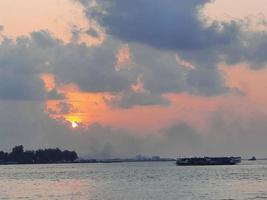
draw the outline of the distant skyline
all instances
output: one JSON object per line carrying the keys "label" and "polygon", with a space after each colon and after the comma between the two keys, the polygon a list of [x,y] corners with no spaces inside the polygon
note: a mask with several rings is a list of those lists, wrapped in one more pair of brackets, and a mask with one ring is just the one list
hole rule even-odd
{"label": "distant skyline", "polygon": [[130,157],[140,154],[170,157],[189,156],[208,156],[233,155],[267,157],[267,79],[267,51],[267,7],[266,0],[187,0],[71,0],[1,0],[0,5],[0,149],[10,150],[15,145],[22,144],[27,149],[31,149],[55,147],[73,149],[81,155],[88,155],[94,157]]}

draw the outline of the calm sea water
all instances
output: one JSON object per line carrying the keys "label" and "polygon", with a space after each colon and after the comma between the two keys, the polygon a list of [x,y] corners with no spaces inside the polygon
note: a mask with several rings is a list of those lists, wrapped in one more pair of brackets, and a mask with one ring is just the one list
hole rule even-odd
{"label": "calm sea water", "polygon": [[172,162],[129,163],[95,164],[29,165],[9,166],[0,166],[0,199],[17,200],[15,199],[62,200],[133,200],[194,200],[198,199],[217,200],[239,200],[267,199],[267,162],[243,162],[243,164],[235,166],[210,166],[178,167]]}

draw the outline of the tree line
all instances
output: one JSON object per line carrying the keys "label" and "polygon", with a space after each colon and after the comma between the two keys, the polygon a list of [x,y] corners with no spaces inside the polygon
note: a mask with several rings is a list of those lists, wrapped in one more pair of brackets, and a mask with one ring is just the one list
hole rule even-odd
{"label": "tree line", "polygon": [[4,164],[5,163],[29,164],[43,164],[47,163],[68,162],[72,162],[79,158],[76,152],[67,150],[62,151],[58,148],[52,149],[53,148],[45,149],[40,149],[35,151],[33,150],[28,150],[24,151],[24,149],[23,145],[18,145],[20,146],[15,146],[10,153],[4,152],[5,151],[0,151],[0,163]]}

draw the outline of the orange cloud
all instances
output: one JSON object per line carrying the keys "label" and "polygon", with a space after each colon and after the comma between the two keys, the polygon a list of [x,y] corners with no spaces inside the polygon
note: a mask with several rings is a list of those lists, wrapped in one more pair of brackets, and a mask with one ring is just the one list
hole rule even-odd
{"label": "orange cloud", "polygon": [[[97,122],[102,114],[105,113],[108,108],[105,103],[105,99],[110,97],[109,95],[104,93],[88,93],[80,91],[78,87],[74,84],[59,86],[55,85],[55,77],[51,74],[43,74],[41,77],[44,82],[47,91],[51,90],[56,88],[60,93],[64,93],[67,99],[61,100],[47,100],[46,105],[46,111],[52,118],[57,119],[63,119],[69,122],[77,122],[82,124],[87,125]],[[68,109],[68,112],[61,112],[58,106],[61,103],[65,103],[66,105],[71,107],[71,109]]]}
{"label": "orange cloud", "polygon": [[231,17],[232,18],[237,18],[241,19],[251,15],[257,15],[261,13],[266,13],[267,9],[266,1],[264,0],[245,0],[247,1],[241,0],[234,0],[236,1],[228,0],[215,0],[210,3],[206,4],[204,10],[208,16],[218,19],[224,20]]}
{"label": "orange cloud", "polygon": [[139,75],[137,79],[135,84],[131,85],[131,89],[135,92],[145,92],[144,85],[143,76],[141,75]]}
{"label": "orange cloud", "polygon": [[49,91],[55,88],[55,80],[53,74],[45,73],[47,74],[43,74],[42,73],[41,78],[43,81],[45,85],[46,90]]}
{"label": "orange cloud", "polygon": [[208,24],[214,20],[218,21],[222,21],[229,22],[233,20],[245,20],[248,24],[247,23],[249,29],[251,30],[260,31],[266,30],[266,23],[264,22],[266,18],[265,14],[267,11],[267,5],[265,0],[234,0],[236,1],[228,0],[217,0],[209,2],[205,5],[201,13],[205,15],[204,16],[208,18]]}
{"label": "orange cloud", "polygon": [[[3,34],[7,35],[8,37],[15,38],[22,35],[27,35],[32,32],[42,30],[46,30],[50,32],[53,36],[62,40],[69,43],[72,39],[72,34],[73,28],[76,28],[79,33],[78,42],[82,42],[91,45],[98,45],[102,43],[105,39],[105,35],[102,29],[93,21],[88,20],[84,15],[83,8],[78,2],[67,0],[37,0],[0,0],[0,25],[4,26]],[[93,37],[86,33],[86,31],[91,28],[97,31],[99,37]]]}
{"label": "orange cloud", "polygon": [[[267,99],[266,86],[267,69],[257,70],[253,70],[243,64],[235,67],[225,66],[220,66],[221,70],[225,73],[225,79],[227,86],[233,89],[238,89],[244,93],[232,92],[220,96],[210,97],[206,97],[196,96],[185,93],[164,95],[171,101],[170,107],[152,106],[137,106],[129,109],[113,108],[109,107],[106,103],[106,99],[113,98],[112,94],[106,93],[91,93],[80,91],[78,87],[73,84],[61,86],[56,85],[53,75],[49,74],[42,75],[47,90],[56,89],[60,92],[65,94],[66,98],[63,102],[71,106],[68,113],[52,112],[50,111],[58,111],[58,104],[63,100],[48,100],[46,103],[47,107],[47,111],[52,118],[57,119],[63,119],[70,122],[78,122],[80,126],[85,127],[91,124],[96,123],[117,128],[122,128],[129,129],[135,132],[145,132],[152,133],[171,125],[171,124],[184,122],[196,127],[204,129],[208,127],[213,113],[222,108],[225,110],[236,111],[245,115],[249,114],[254,111],[267,112]],[[136,90],[142,89],[141,78],[135,87]]]}
{"label": "orange cloud", "polygon": [[117,62],[115,66],[115,68],[118,72],[119,71],[125,68],[125,66],[131,64],[132,62],[132,60],[130,50],[128,45],[127,44],[123,46],[122,46],[120,50],[118,51],[117,58]]}
{"label": "orange cloud", "polygon": [[65,101],[73,106],[75,108],[70,113],[60,114],[49,112],[49,110],[53,111],[57,111],[57,104],[61,101],[57,100],[50,100],[46,103],[49,116],[55,119],[63,119],[70,122],[78,122],[86,126],[95,123],[100,123],[107,126],[111,126],[117,128],[122,128],[129,129],[136,132],[146,132],[151,133],[177,122],[181,122],[190,123],[195,126],[205,126],[207,118],[209,113],[217,108],[218,103],[213,99],[197,97],[186,94],[181,94],[177,95],[173,94],[168,95],[168,97],[172,102],[172,106],[168,107],[152,106],[148,106],[142,107],[140,106],[129,109],[109,108],[103,99],[112,97],[108,94],[103,94],[85,93],[78,90],[74,91],[71,87],[69,91],[64,87],[64,92],[67,98]]}
{"label": "orange cloud", "polygon": [[257,70],[253,70],[247,66],[246,64],[242,64],[240,65],[228,67],[224,66],[220,66],[225,73],[228,86],[232,88],[237,88],[243,92],[245,96],[243,97],[248,101],[250,101],[250,107],[252,107],[255,109],[259,109],[263,111],[267,111],[267,95],[266,91],[267,85],[266,79],[267,75],[267,69],[265,68]]}

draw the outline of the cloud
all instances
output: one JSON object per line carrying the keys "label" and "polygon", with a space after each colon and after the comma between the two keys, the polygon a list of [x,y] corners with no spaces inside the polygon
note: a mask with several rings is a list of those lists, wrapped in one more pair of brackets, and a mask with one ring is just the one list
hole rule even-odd
{"label": "cloud", "polygon": [[112,98],[105,101],[110,105],[110,106],[120,108],[130,108],[134,106],[148,106],[157,105],[164,106],[168,106],[170,105],[170,101],[167,99],[161,96],[149,93],[150,92],[141,92],[128,91],[117,94]]}
{"label": "cloud", "polygon": [[82,31],[82,29],[76,26],[73,26],[71,30],[72,35],[71,40],[72,43],[76,43],[79,42],[80,38],[80,35]]}
{"label": "cloud", "polygon": [[247,157],[254,155],[263,157],[266,156],[266,146],[265,142],[267,138],[266,131],[266,114],[260,112],[256,112],[249,114],[244,114],[233,109],[217,109],[209,119],[210,126],[204,130],[194,128],[189,124],[181,123],[177,122],[157,132],[145,132],[136,134],[129,130],[114,128],[96,123],[91,125],[86,129],[71,129],[69,123],[59,120],[52,120],[43,111],[43,104],[39,102],[24,102],[18,101],[12,102],[4,101],[0,101],[0,123],[1,129],[0,133],[1,139],[0,144],[2,149],[9,150],[15,145],[19,144],[23,144],[26,149],[38,148],[57,147],[64,149],[74,149],[81,155],[87,155],[91,157],[131,157],[139,154],[168,156],[172,157],[185,156],[198,156],[209,155],[213,156],[224,155],[241,155]]}
{"label": "cloud", "polygon": [[227,53],[226,60],[227,64],[247,63],[253,69],[260,69],[266,67],[267,62],[267,58],[264,53],[266,51],[267,43],[267,32],[265,31],[257,32],[253,31],[253,32],[246,31],[246,32],[240,34],[240,38],[239,40],[234,42],[228,47],[222,50]]}
{"label": "cloud", "polygon": [[[61,40],[55,39],[46,31],[32,32],[29,36],[18,37],[15,42],[7,37],[0,45],[0,65],[1,75],[0,98],[5,99],[42,100],[45,96],[44,84],[39,75],[45,73],[54,73],[57,84],[61,85],[73,83],[78,85],[83,91],[98,92],[109,92],[120,91],[130,86],[131,84],[127,78],[116,72],[114,66],[116,62],[116,52],[111,45],[100,47],[89,47],[83,44],[64,44]],[[47,95],[57,96],[54,90]]]}
{"label": "cloud", "polygon": [[51,89],[53,90],[48,91],[46,97],[48,100],[61,100],[65,99],[65,95],[59,92],[55,89]]}
{"label": "cloud", "polygon": [[48,113],[54,115],[64,115],[69,114],[75,112],[77,112],[77,110],[70,104],[63,101],[60,101],[60,102],[56,104],[54,109],[50,108],[49,110],[48,108]]}
{"label": "cloud", "polygon": [[45,92],[43,82],[40,80],[38,71],[40,70],[42,63],[47,58],[39,56],[40,48],[36,53],[35,48],[37,46],[31,45],[33,41],[28,38],[18,38],[15,42],[5,38],[0,45],[0,99],[9,100],[40,100],[44,99]]}
{"label": "cloud", "polygon": [[91,92],[115,92],[120,91],[127,88],[132,83],[128,79],[121,74],[116,72],[114,67],[116,63],[116,46],[112,46],[112,44],[105,44],[100,47],[88,47],[84,45],[80,45],[70,44],[71,45],[58,46],[57,52],[56,56],[52,57],[51,64],[54,65],[53,72],[56,77],[56,80],[63,84],[75,83],[79,86],[81,90]]}
{"label": "cloud", "polygon": [[[140,74],[136,77],[142,76],[143,86],[144,89],[151,92],[153,94],[161,95],[171,93],[180,93],[185,92],[196,95],[207,96],[212,96],[224,94],[228,92],[229,90],[225,84],[222,72],[214,65],[209,63],[204,63],[196,62],[202,64],[200,65],[194,63],[195,68],[184,67],[184,64],[177,61],[177,56],[174,52],[164,51],[152,48],[144,45],[136,44],[130,45],[132,55],[132,59],[134,60],[135,67],[132,67],[130,71],[131,74]],[[193,59],[189,58],[187,59],[191,61]]]}
{"label": "cloud", "polygon": [[[228,91],[221,78],[217,69],[207,70],[196,67],[195,69],[185,68],[182,63],[177,62],[177,57],[175,53],[171,52],[167,52],[149,47],[144,45],[136,44],[127,45],[125,50],[121,51],[122,44],[120,41],[110,38],[100,46],[88,46],[76,43],[66,44],[62,41],[54,38],[46,31],[32,32],[28,37],[18,37],[15,42],[7,38],[0,44],[0,67],[3,73],[1,74],[3,83],[0,88],[0,98],[7,99],[42,100],[46,97],[52,99],[59,99],[63,98],[62,94],[54,90],[46,93],[40,76],[46,73],[52,73],[55,78],[55,85],[59,86],[69,84],[74,84],[78,86],[81,91],[94,93],[105,92],[112,94],[114,97],[112,104],[125,108],[140,105],[144,106],[149,105],[169,105],[168,100],[163,97],[164,94],[173,93],[186,92],[203,95],[216,95]],[[132,87],[141,75],[142,77],[143,92],[132,91]],[[120,65],[127,64],[127,67],[121,67],[118,71],[118,52],[122,58]]]}
{"label": "cloud", "polygon": [[[136,106],[142,106],[157,105],[166,106],[170,105],[169,100],[164,97],[165,94],[186,92],[196,95],[213,96],[227,93],[229,90],[225,85],[223,77],[220,70],[214,66],[215,60],[210,59],[206,62],[204,50],[197,53],[185,53],[179,54],[186,58],[184,62],[190,61],[196,67],[192,68],[184,67],[183,63],[177,61],[177,53],[170,51],[165,51],[141,44],[132,43],[128,45],[121,44],[122,42],[110,37],[100,46],[88,46],[84,44],[74,43],[67,44],[60,40],[53,38],[49,32],[45,31],[32,32],[28,37],[18,37],[15,42],[7,38],[0,44],[0,57],[2,57],[0,64],[0,68],[2,68],[3,83],[0,88],[0,98],[5,99],[44,100],[45,98],[54,99],[61,99],[65,97],[54,89],[47,93],[44,88],[44,84],[40,78],[41,74],[50,73],[55,77],[55,85],[59,86],[70,84],[76,85],[82,92],[97,93],[105,92],[111,94],[113,97],[109,105],[122,108],[130,108]],[[139,77],[142,77],[142,91],[134,91],[133,87],[138,81]],[[119,65],[128,65],[122,66],[118,69],[118,57],[120,62]],[[23,72],[20,74],[16,72]]]}
{"label": "cloud", "polygon": [[[205,0],[199,1],[192,0],[186,1],[181,0],[177,1],[172,0],[164,1],[129,1],[115,0],[111,1],[98,1],[93,7],[90,0],[81,2],[85,7],[88,18],[96,20],[99,24],[103,26],[108,34],[128,44],[131,51],[131,57],[136,67],[132,67],[129,71],[128,78],[133,76],[137,77],[142,75],[144,80],[144,88],[153,95],[158,95],[157,99],[160,99],[162,94],[171,93],[187,92],[192,94],[208,96],[219,95],[227,93],[228,89],[225,85],[223,77],[217,66],[225,52],[226,47],[239,40],[240,26],[238,22],[226,23],[220,23],[214,22],[209,26],[205,26],[199,15],[199,10],[209,1]],[[177,61],[177,52],[183,61],[190,63],[196,67],[185,69],[182,63]]]}
{"label": "cloud", "polygon": [[[264,54],[266,45],[267,37],[266,31],[252,31],[246,27],[250,25],[248,21],[234,20],[226,22],[213,20],[207,25],[205,16],[203,16],[202,9],[208,3],[212,2],[209,0],[203,0],[199,1],[193,0],[169,0],[165,1],[157,0],[150,0],[144,1],[140,0],[134,1],[126,0],[98,1],[93,7],[90,0],[80,2],[83,4],[88,18],[96,20],[99,24],[103,26],[108,34],[113,36],[126,43],[141,43],[159,49],[178,52],[181,58],[193,63],[196,67],[204,68],[212,66],[215,68],[219,62],[226,62],[230,64],[245,62],[251,65],[252,69],[265,67],[267,60]],[[265,26],[263,20],[262,25]]]}
{"label": "cloud", "polygon": [[190,93],[203,96],[212,96],[219,95],[225,93],[226,93],[230,90],[224,85],[225,83],[222,74],[218,69],[211,69],[199,68],[189,72],[187,78],[188,87],[187,91]]}
{"label": "cloud", "polygon": [[[105,0],[103,1],[97,1],[95,9],[90,5],[86,11],[87,16],[96,20],[105,27],[108,33],[117,37],[126,42],[138,42],[147,44],[162,49],[172,49],[176,50],[180,49],[187,50],[207,48],[231,42],[231,37],[224,31],[218,33],[219,25],[215,23],[209,27],[203,27],[203,26],[198,17],[198,10],[210,0],[203,0],[199,1],[193,0],[170,0],[164,1],[158,0],[154,1],[150,0],[146,1],[139,0],[135,1],[116,0],[110,1]],[[85,1],[81,2],[86,5]]]}
{"label": "cloud", "polygon": [[97,37],[95,38],[99,37],[99,33],[94,29],[92,28],[88,28],[90,29],[86,30],[86,34],[87,34],[93,37]]}
{"label": "cloud", "polygon": [[[253,68],[260,68],[266,64],[265,49],[266,33],[247,32],[241,31],[240,23],[235,22],[219,24],[215,22],[210,26],[204,26],[199,17],[198,10],[209,1],[181,1],[169,0],[165,2],[161,1],[126,1],[115,0],[111,1],[98,1],[95,7],[89,5],[87,12],[88,16],[101,23],[110,35],[101,46],[91,47],[76,42],[68,44],[54,38],[46,31],[33,32],[27,37],[18,37],[15,42],[5,38],[0,47],[0,63],[2,82],[0,89],[0,98],[7,99],[42,100],[45,96],[43,84],[39,77],[40,73],[47,72],[54,74],[58,85],[75,84],[83,91],[90,92],[108,92],[113,94],[116,99],[121,99],[121,103],[115,102],[123,107],[129,107],[137,105],[167,105],[163,95],[170,93],[188,92],[192,94],[208,96],[224,94],[230,91],[225,85],[223,76],[217,66],[219,62],[223,61],[222,56],[227,63],[249,62]],[[122,41],[127,42],[127,58],[124,50],[123,57],[127,59],[127,69],[115,70],[118,63],[118,53],[122,45]],[[143,86],[146,93],[132,92],[131,86],[135,83],[139,76],[143,76]],[[195,68],[185,68],[182,63],[177,62],[177,52],[183,61],[191,63]],[[80,29],[73,28],[74,41],[78,40]],[[87,7],[88,1],[81,2]],[[54,97],[59,98],[54,92]],[[128,55],[128,49],[132,55]],[[160,13],[155,16],[155,12]]]}

